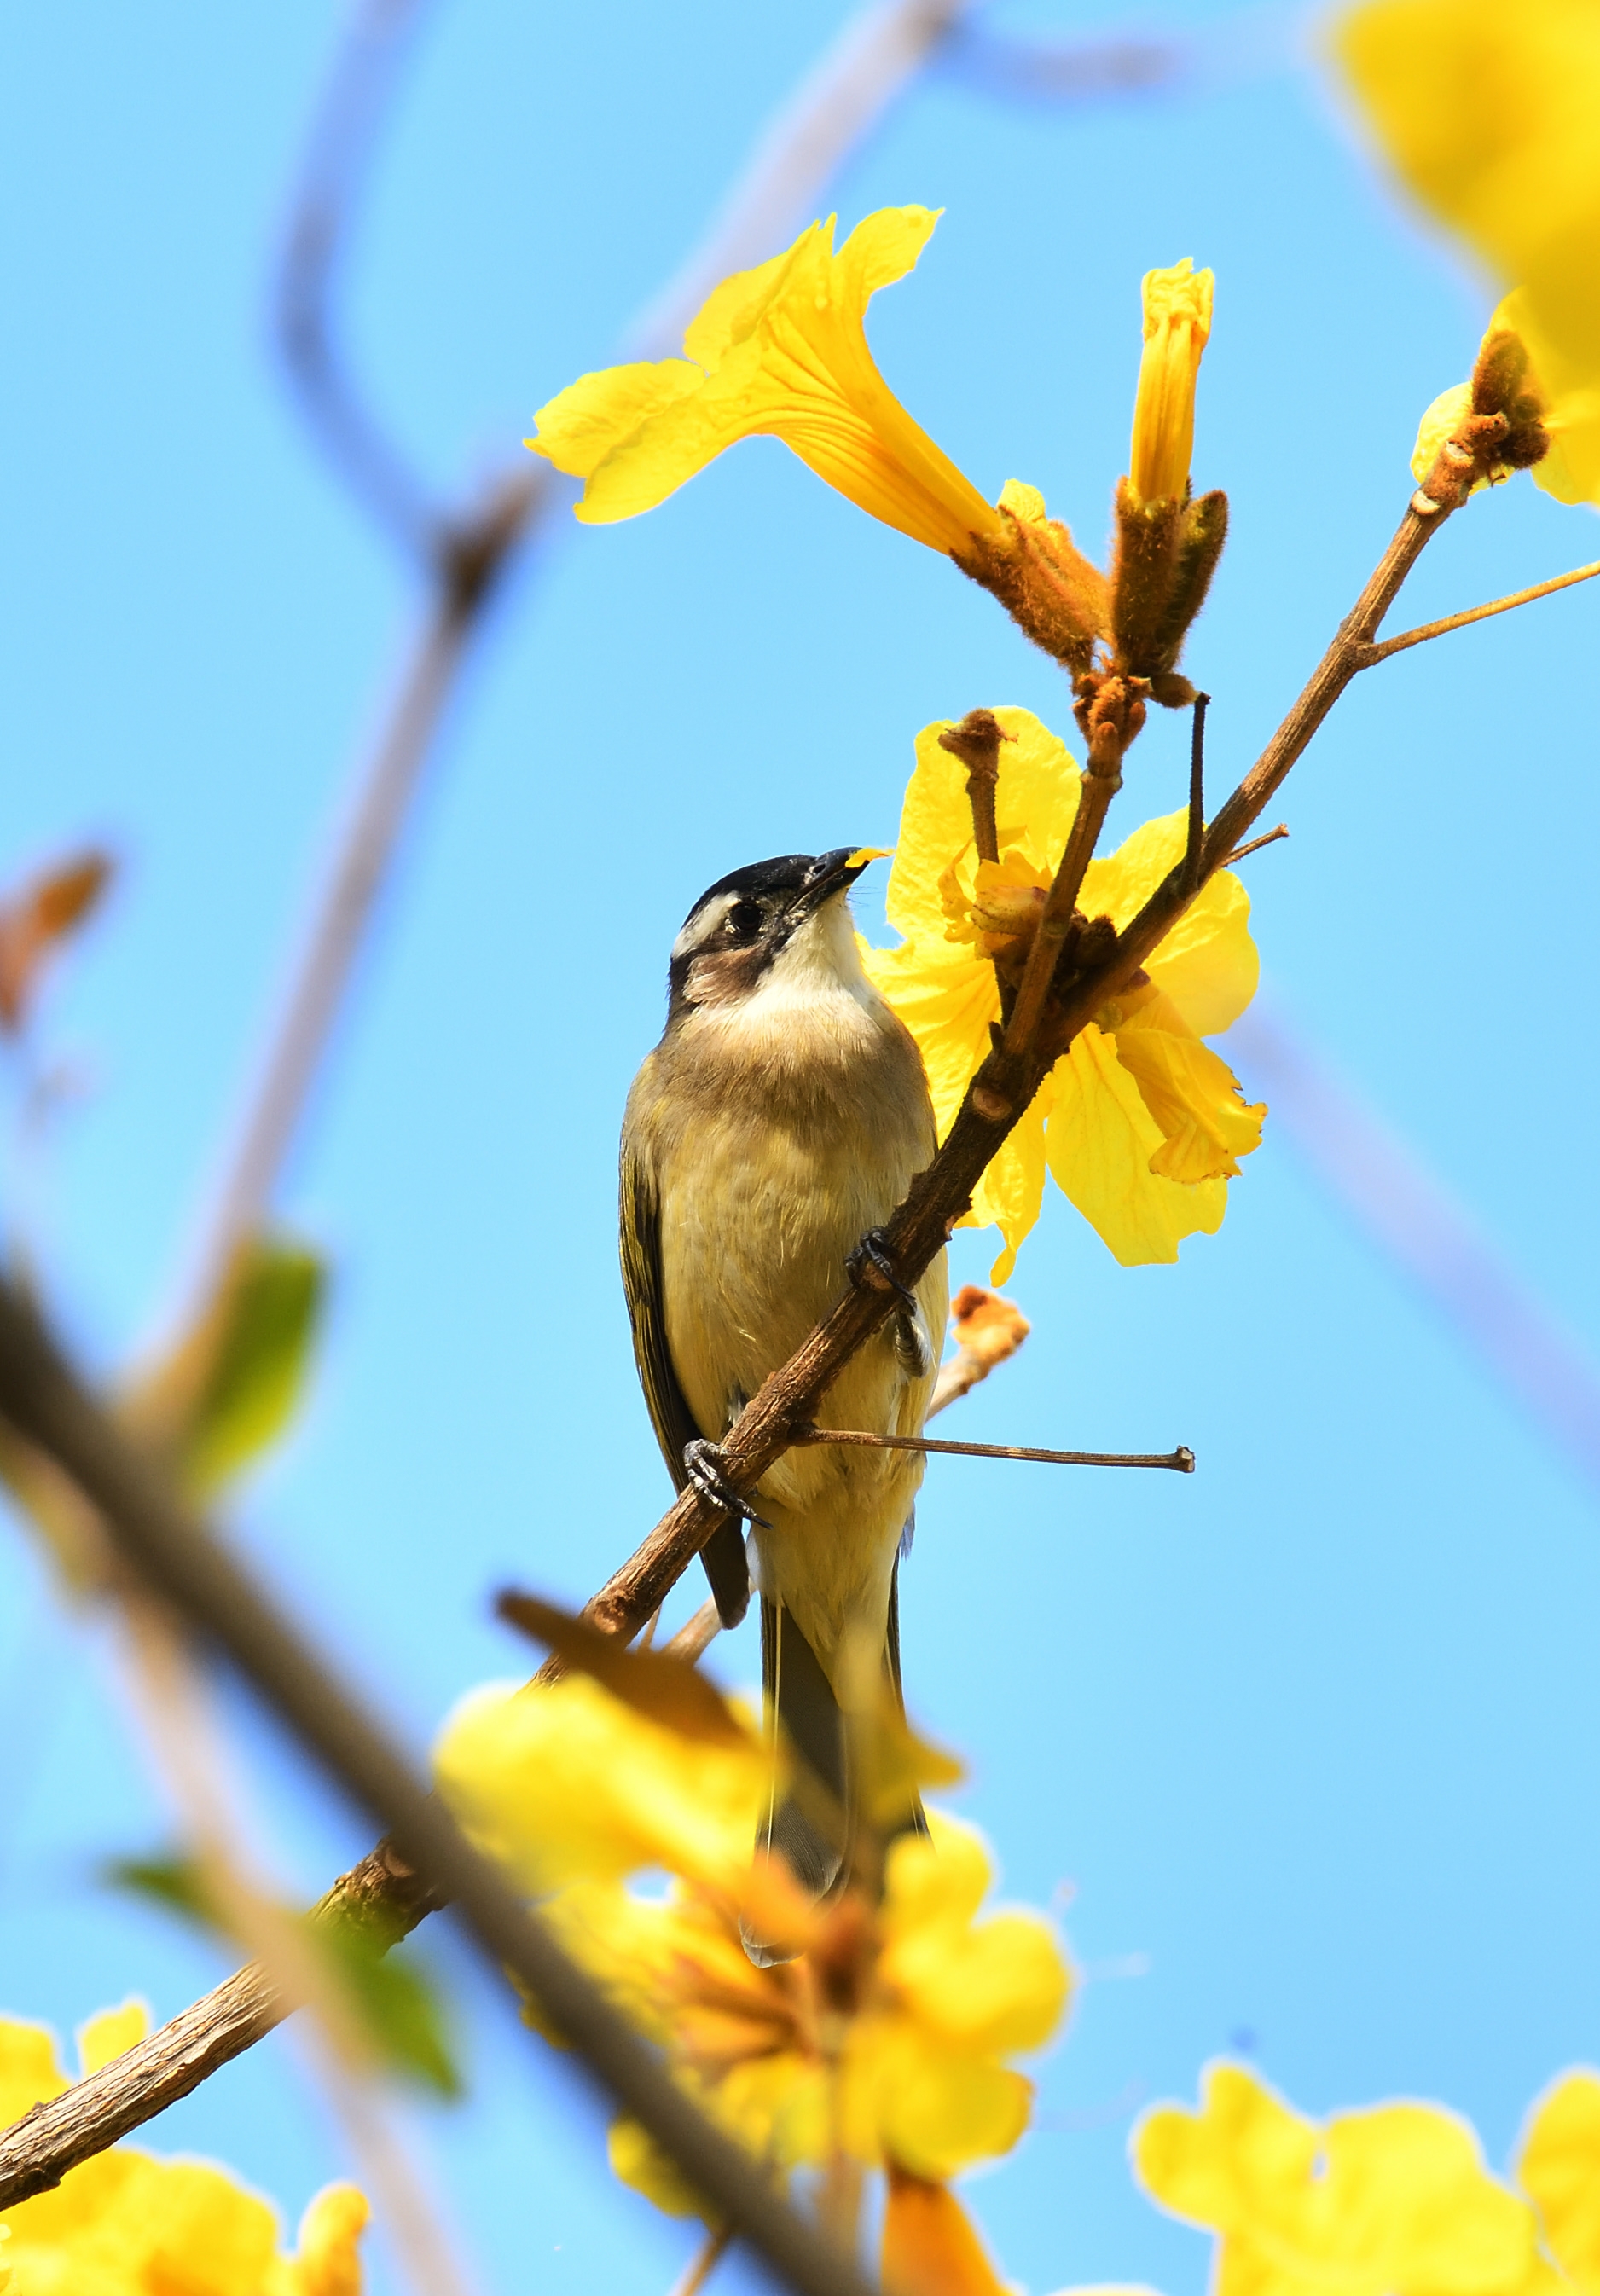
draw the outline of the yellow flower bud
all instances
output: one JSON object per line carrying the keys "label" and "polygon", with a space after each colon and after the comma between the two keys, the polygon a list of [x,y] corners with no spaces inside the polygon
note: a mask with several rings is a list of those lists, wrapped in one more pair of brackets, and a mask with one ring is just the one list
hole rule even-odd
{"label": "yellow flower bud", "polygon": [[1133,492],[1141,503],[1184,496],[1188,484],[1194,433],[1194,394],[1200,363],[1210,330],[1214,283],[1212,271],[1194,272],[1191,258],[1170,267],[1149,271],[1143,280],[1144,341],[1133,427],[1129,476]]}

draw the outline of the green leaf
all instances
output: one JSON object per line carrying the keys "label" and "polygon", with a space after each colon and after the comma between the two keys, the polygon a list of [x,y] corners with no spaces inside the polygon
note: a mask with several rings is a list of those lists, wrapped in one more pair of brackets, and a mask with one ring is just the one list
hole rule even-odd
{"label": "green leaf", "polygon": [[[416,1954],[384,1953],[349,1921],[316,1921],[306,1918],[307,1932],[380,2061],[392,2072],[417,2082],[446,2099],[460,2096],[464,2086],[450,2041],[441,1991]],[[116,1858],[101,1869],[106,1882],[217,1936],[230,1937],[226,1926],[216,1916],[195,1862],[179,1855]]]}
{"label": "green leaf", "polygon": [[220,1930],[194,1861],[177,1855],[163,1857],[114,1858],[102,1867],[103,1879],[110,1885],[156,1905],[215,1933]]}
{"label": "green leaf", "polygon": [[319,1319],[324,1284],[324,1267],[316,1254],[302,1247],[263,1237],[250,1241],[230,1283],[224,1313],[201,1389],[182,1434],[181,1453],[185,1477],[200,1496],[211,1494],[269,1447],[289,1423],[299,1401]]}
{"label": "green leaf", "polygon": [[464,2086],[449,2041],[441,1995],[432,1977],[415,1955],[380,1954],[373,1944],[345,1925],[330,1923],[315,1925],[310,1932],[328,1958],[380,2057],[393,2071],[420,2083],[444,2098],[460,2096]]}

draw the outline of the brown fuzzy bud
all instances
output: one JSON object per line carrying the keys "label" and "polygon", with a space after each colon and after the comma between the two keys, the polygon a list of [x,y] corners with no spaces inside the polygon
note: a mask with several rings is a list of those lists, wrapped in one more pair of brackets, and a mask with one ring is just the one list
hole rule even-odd
{"label": "brown fuzzy bud", "polygon": [[1202,608],[1227,537],[1227,497],[1218,489],[1186,501],[1140,502],[1127,479],[1119,484],[1116,500],[1118,541],[1113,577],[1112,610],[1118,668],[1149,680],[1153,697],[1166,707],[1184,707],[1194,699],[1188,681],[1171,678],[1189,629]]}
{"label": "brown fuzzy bud", "polygon": [[938,738],[939,746],[968,767],[967,793],[972,810],[975,842],[980,859],[998,860],[998,847],[995,809],[1000,743],[1013,738],[1006,734],[990,709],[972,709],[958,725],[948,727]]}
{"label": "brown fuzzy bud", "polygon": [[1108,672],[1092,672],[1077,681],[1074,716],[1088,747],[1087,771],[1119,782],[1121,757],[1144,727],[1146,713],[1145,704],[1150,688],[1145,679]]}
{"label": "brown fuzzy bud", "polygon": [[1144,503],[1136,494],[1128,479],[1119,481],[1115,497],[1116,538],[1112,582],[1112,623],[1118,667],[1139,676],[1169,665],[1157,660],[1158,646],[1175,567],[1184,504],[1171,496]]}
{"label": "brown fuzzy bud", "polygon": [[1471,381],[1472,407],[1475,416],[1503,416],[1507,428],[1497,448],[1496,462],[1501,467],[1530,468],[1548,453],[1549,437],[1544,422],[1546,402],[1522,339],[1508,329],[1487,334],[1481,347]]}
{"label": "brown fuzzy bud", "polygon": [[1109,623],[1106,578],[1076,546],[1065,524],[1059,521],[1021,516],[1003,501],[999,510],[1005,527],[1002,536],[972,536],[970,551],[952,554],[960,569],[995,596],[1030,639],[1078,676],[1089,668],[1095,640],[1105,633]]}
{"label": "brown fuzzy bud", "polygon": [[[1185,504],[1164,615],[1156,636],[1155,657],[1147,674],[1153,678],[1164,678],[1175,669],[1189,629],[1201,611],[1226,540],[1228,517],[1227,497],[1221,490],[1212,490]],[[1194,700],[1194,689],[1180,680],[1186,689],[1180,701],[1166,702],[1164,693],[1156,696],[1169,707],[1183,707]]]}

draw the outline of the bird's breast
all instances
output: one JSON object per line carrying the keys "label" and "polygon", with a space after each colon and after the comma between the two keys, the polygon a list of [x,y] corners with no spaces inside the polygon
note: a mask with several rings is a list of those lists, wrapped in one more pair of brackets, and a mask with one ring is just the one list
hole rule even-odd
{"label": "bird's breast", "polygon": [[[669,1343],[680,1384],[700,1425],[719,1434],[730,1405],[751,1395],[838,1300],[846,1281],[844,1260],[864,1233],[885,1221],[934,1151],[934,1128],[920,1061],[910,1038],[888,1012],[844,997],[767,1014],[735,1013],[684,1030],[652,1057],[663,1067],[650,1095],[661,1219],[661,1274]],[[887,1344],[865,1351],[873,1362],[891,1353]],[[887,1363],[874,1376],[891,1382],[898,1377]],[[941,1308],[931,1333],[937,1344],[944,1323]]]}

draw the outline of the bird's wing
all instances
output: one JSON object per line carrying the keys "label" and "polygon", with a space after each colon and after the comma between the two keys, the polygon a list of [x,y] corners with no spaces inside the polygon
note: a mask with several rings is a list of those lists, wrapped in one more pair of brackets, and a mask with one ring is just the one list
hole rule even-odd
{"label": "bird's wing", "polygon": [[[639,1159],[625,1151],[620,1173],[619,1236],[621,1263],[637,1367],[654,1431],[676,1488],[681,1491],[687,1479],[684,1464],[685,1447],[704,1434],[693,1418],[672,1364],[667,1334],[660,1240],[660,1204],[652,1177]],[[702,1557],[723,1626],[731,1628],[742,1620],[749,1601],[749,1578],[741,1524],[729,1516],[717,1525],[702,1548]]]}
{"label": "bird's wing", "polygon": [[660,1203],[653,1179],[637,1158],[625,1152],[620,1173],[619,1238],[622,1271],[637,1367],[654,1431],[677,1488],[682,1489],[686,1479],[682,1459],[685,1446],[705,1433],[694,1421],[672,1365],[667,1337],[660,1241]]}

